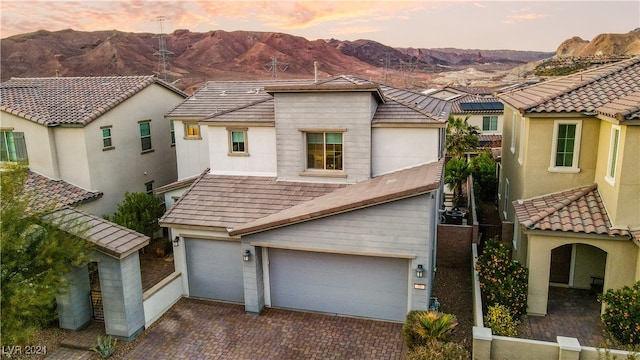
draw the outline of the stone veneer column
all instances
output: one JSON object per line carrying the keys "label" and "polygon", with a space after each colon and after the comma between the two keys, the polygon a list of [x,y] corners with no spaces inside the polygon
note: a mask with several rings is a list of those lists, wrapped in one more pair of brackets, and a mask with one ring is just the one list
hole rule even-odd
{"label": "stone veneer column", "polygon": [[92,312],[90,298],[90,282],[88,273],[87,264],[76,268],[69,273],[64,275],[69,285],[66,292],[56,295],[57,307],[59,318],[59,324],[60,328],[74,330],[78,330],[85,326],[92,318]]}
{"label": "stone veneer column", "polygon": [[246,262],[243,261],[244,298],[246,312],[257,314],[261,313],[265,305],[264,296],[264,287],[262,261],[262,247],[254,247],[243,243],[242,252],[244,255],[245,250],[249,250],[251,253],[250,261]]}
{"label": "stone veneer column", "polygon": [[125,341],[133,341],[144,329],[145,323],[143,303],[143,296],[139,256],[136,252],[122,259],[117,259],[98,252],[99,261],[98,266],[103,302],[106,335],[111,335]]}

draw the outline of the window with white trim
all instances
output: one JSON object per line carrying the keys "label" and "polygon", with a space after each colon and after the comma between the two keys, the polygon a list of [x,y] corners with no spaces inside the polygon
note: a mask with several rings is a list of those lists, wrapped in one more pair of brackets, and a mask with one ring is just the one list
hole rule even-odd
{"label": "window with white trim", "polygon": [[185,139],[201,139],[200,132],[200,126],[196,123],[185,123]]}
{"label": "window with white trim", "polygon": [[497,131],[498,123],[498,117],[496,116],[483,116],[482,129],[484,131]]}
{"label": "window with white trim", "polygon": [[551,162],[549,170],[553,172],[579,172],[578,164],[579,156],[581,129],[582,122],[578,120],[556,120],[554,123],[553,146],[551,154]]}
{"label": "window with white trim", "polygon": [[175,145],[175,131],[174,122],[172,119],[170,122],[170,145]]}
{"label": "window with white trim", "polygon": [[228,129],[229,139],[229,155],[245,156],[249,155],[248,154],[247,127],[242,129]]}
{"label": "window with white trim", "polygon": [[101,127],[102,137],[103,147],[103,151],[111,150],[115,148],[113,145],[112,138],[112,126],[103,126]]}
{"label": "window with white trim", "polygon": [[503,200],[504,199],[503,207],[503,211],[504,219],[507,220],[508,218],[509,196],[510,187],[509,180],[505,178],[505,184]]}
{"label": "window with white trim", "polygon": [[343,132],[305,132],[306,139],[307,169],[336,170],[343,170]]}
{"label": "window with white trim", "polygon": [[615,183],[615,179],[617,168],[617,164],[619,148],[620,132],[620,126],[613,125],[611,131],[610,144],[608,160],[607,171],[605,178],[606,181],[613,185]]}
{"label": "window with white trim", "polygon": [[521,166],[523,162],[524,147],[525,139],[525,119],[526,118],[522,117],[520,123],[521,124],[520,129],[520,134],[518,156],[518,161]]}
{"label": "window with white trim", "polygon": [[24,134],[23,132],[18,132],[2,130],[0,133],[0,160],[4,162],[26,162],[28,161],[26,144]]}
{"label": "window with white trim", "polygon": [[150,128],[150,120],[145,120],[147,121],[143,121],[139,122],[141,145],[142,152],[148,152],[152,151],[151,133]]}

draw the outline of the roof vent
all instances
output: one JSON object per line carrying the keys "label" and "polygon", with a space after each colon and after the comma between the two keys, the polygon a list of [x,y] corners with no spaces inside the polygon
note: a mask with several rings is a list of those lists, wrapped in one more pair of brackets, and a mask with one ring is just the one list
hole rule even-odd
{"label": "roof vent", "polygon": [[226,96],[227,95],[226,90],[222,90],[220,94],[220,96]]}
{"label": "roof vent", "polygon": [[254,92],[253,88],[251,86],[247,92],[247,94],[250,94]]}

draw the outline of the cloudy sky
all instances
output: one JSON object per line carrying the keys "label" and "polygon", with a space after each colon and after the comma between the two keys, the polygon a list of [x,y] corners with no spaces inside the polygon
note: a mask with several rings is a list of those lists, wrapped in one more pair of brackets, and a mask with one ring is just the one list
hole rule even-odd
{"label": "cloudy sky", "polygon": [[220,1],[202,0],[161,1],[151,0],[72,1],[58,0],[35,1],[29,0],[0,0],[0,38],[43,29],[53,31],[65,29],[88,31],[115,29],[130,32],[160,32],[158,17],[163,16],[162,32],[169,33],[177,29],[188,29],[194,32],[246,30],[257,31],[282,32],[305,37],[310,40],[334,38],[342,40],[370,39],[395,47],[418,47],[427,48],[450,47],[466,49],[497,49],[554,51],[561,42],[574,36],[589,40],[601,33],[626,33],[640,26],[640,1],[517,1],[454,1],[407,1],[389,0],[383,1],[345,0],[341,1],[307,0]]}

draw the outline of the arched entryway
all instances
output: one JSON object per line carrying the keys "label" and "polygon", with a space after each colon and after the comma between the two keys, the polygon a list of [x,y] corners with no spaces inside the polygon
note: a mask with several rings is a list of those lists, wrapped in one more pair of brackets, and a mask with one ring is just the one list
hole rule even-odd
{"label": "arched entryway", "polygon": [[607,257],[607,253],[598,247],[582,243],[572,243],[559,246],[551,250],[551,259],[549,275],[549,282],[551,286],[559,286],[596,291],[601,290],[604,282]]}

